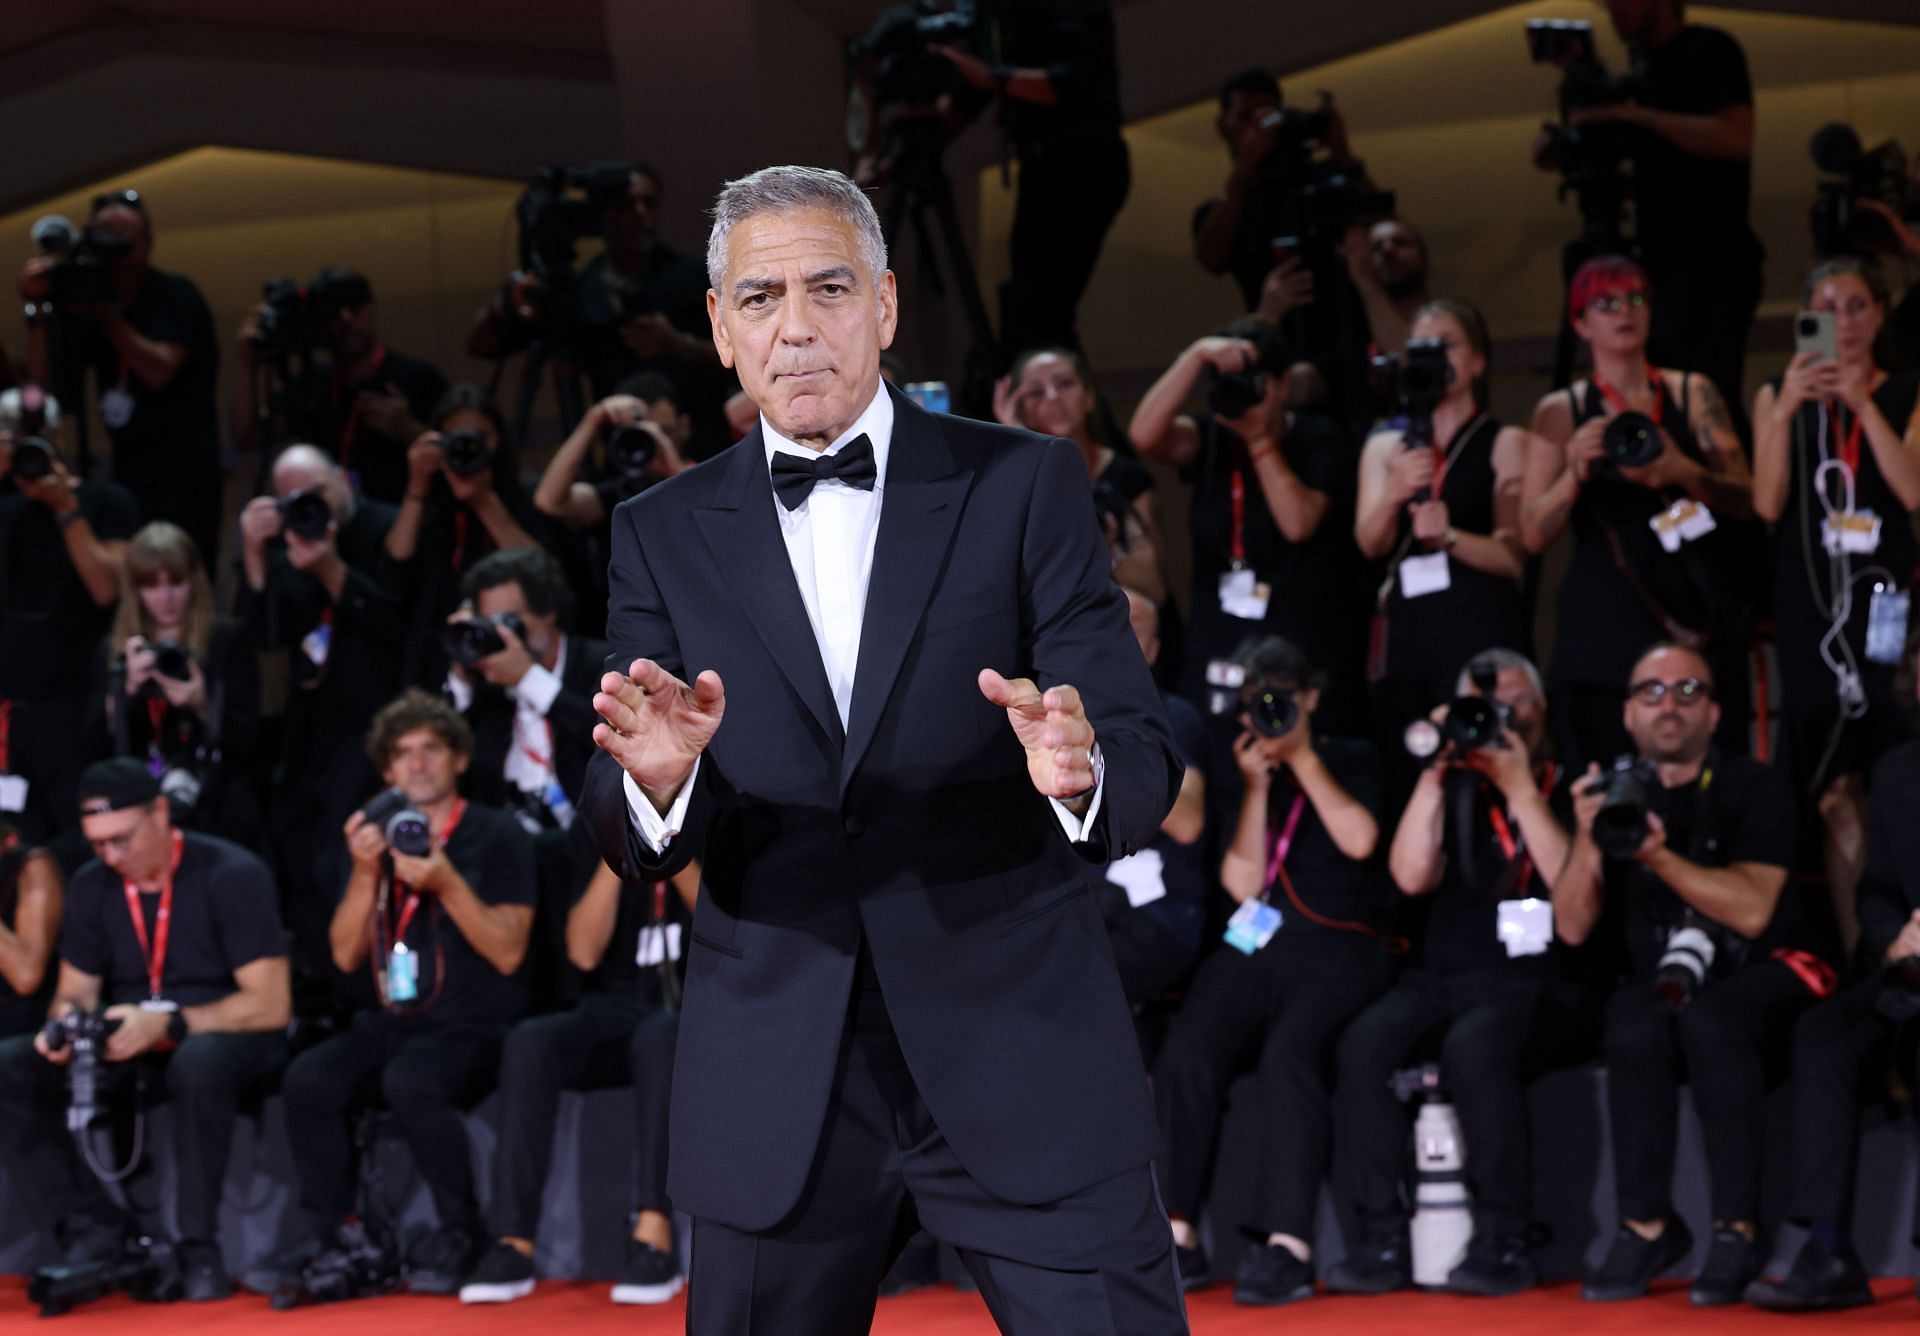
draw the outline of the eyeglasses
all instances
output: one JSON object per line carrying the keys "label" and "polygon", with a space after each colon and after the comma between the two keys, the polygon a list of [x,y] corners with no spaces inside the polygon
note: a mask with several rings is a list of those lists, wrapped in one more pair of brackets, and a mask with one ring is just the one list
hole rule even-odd
{"label": "eyeglasses", "polygon": [[1712,696],[1712,685],[1699,677],[1689,677],[1673,683],[1650,679],[1633,684],[1629,690],[1634,701],[1647,706],[1659,706],[1671,694],[1680,706],[1689,707],[1705,702]]}
{"label": "eyeglasses", "polygon": [[103,193],[95,196],[92,201],[91,210],[96,213],[108,207],[119,206],[127,207],[144,212],[145,206],[139,191],[130,188]]}
{"label": "eyeglasses", "polygon": [[1598,313],[1613,314],[1629,308],[1638,309],[1645,307],[1648,301],[1647,295],[1639,290],[1630,292],[1606,294],[1592,299],[1589,303],[1589,309]]}

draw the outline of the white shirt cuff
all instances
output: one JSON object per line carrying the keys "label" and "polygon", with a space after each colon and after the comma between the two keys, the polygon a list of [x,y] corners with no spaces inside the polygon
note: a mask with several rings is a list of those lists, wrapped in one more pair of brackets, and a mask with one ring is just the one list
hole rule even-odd
{"label": "white shirt cuff", "polygon": [[1100,810],[1104,788],[1104,772],[1097,778],[1092,798],[1083,817],[1077,816],[1059,799],[1049,799],[1056,816],[1069,840],[1075,843],[1084,842]]}
{"label": "white shirt cuff", "polygon": [[657,853],[664,853],[684,824],[694,785],[697,779],[700,760],[696,759],[695,765],[669,811],[663,817],[641,790],[630,774],[623,775],[623,784],[635,830],[648,847]]}
{"label": "white shirt cuff", "polygon": [[549,713],[561,687],[558,677],[538,663],[533,663],[511,692],[519,703],[530,707],[543,716]]}
{"label": "white shirt cuff", "polygon": [[444,688],[456,710],[464,715],[470,710],[474,700],[474,689],[470,683],[459,675],[450,671],[447,676]]}

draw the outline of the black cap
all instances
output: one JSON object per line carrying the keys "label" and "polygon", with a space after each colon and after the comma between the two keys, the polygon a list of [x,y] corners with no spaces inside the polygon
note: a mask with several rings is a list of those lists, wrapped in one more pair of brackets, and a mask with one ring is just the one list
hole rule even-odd
{"label": "black cap", "polygon": [[160,795],[159,783],[149,772],[144,763],[132,757],[117,757],[92,763],[81,774],[79,785],[79,808],[81,815],[95,815],[147,805]]}

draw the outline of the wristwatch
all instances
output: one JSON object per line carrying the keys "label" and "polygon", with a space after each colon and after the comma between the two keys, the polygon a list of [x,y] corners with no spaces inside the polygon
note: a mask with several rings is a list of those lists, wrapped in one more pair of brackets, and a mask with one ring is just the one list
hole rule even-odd
{"label": "wristwatch", "polygon": [[1104,778],[1104,760],[1097,740],[1089,750],[1089,765],[1093,775],[1093,781],[1089,788],[1059,801],[1069,803],[1088,798],[1098,790]]}
{"label": "wristwatch", "polygon": [[167,1023],[166,1036],[169,1042],[176,1046],[184,1042],[189,1033],[189,1027],[182,1010],[175,1010],[170,1015]]}

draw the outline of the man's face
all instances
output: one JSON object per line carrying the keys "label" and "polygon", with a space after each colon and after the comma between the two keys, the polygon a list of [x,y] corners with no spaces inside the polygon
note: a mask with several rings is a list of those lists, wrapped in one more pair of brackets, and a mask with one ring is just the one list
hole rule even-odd
{"label": "man's face", "polygon": [[1141,648],[1146,662],[1150,667],[1155,664],[1160,648],[1158,612],[1153,603],[1138,591],[1127,589],[1130,626]]}
{"label": "man's face", "polygon": [[465,773],[470,758],[455,751],[434,729],[422,727],[402,735],[393,745],[383,775],[387,784],[401,787],[411,802],[417,805],[427,805],[444,801],[455,794],[459,777]]}
{"label": "man's face", "polygon": [[1686,650],[1663,649],[1644,656],[1634,667],[1623,718],[1642,758],[1661,763],[1689,763],[1703,758],[1720,719],[1720,708],[1712,697],[1709,668],[1698,655]]}
{"label": "man's face", "polygon": [[1423,290],[1428,279],[1428,265],[1424,247],[1417,235],[1403,223],[1396,220],[1384,220],[1374,225],[1369,234],[1370,251],[1376,275],[1392,295],[1406,295]]}
{"label": "man's face", "polygon": [[735,226],[728,237],[723,292],[708,291],[708,310],[722,363],[736,371],[743,389],[781,436],[823,450],[860,415],[879,387],[879,353],[892,342],[898,315],[893,273],[872,276],[860,256],[855,226],[826,210],[807,208],[752,216]]}
{"label": "man's face", "polygon": [[350,360],[360,359],[370,353],[377,343],[375,304],[369,301],[357,306],[337,309],[331,322],[330,342],[336,356]]}
{"label": "man's face", "polygon": [[475,610],[482,618],[511,613],[519,616],[527,629],[527,646],[535,656],[543,659],[558,637],[557,615],[551,612],[543,614],[532,612],[527,604],[523,589],[515,580],[480,591],[475,600]]}
{"label": "man's face", "polygon": [[161,797],[147,806],[81,816],[83,833],[96,856],[116,874],[127,880],[146,882],[162,877],[171,861],[172,833],[167,801]]}
{"label": "man's face", "polygon": [[297,492],[319,490],[323,492],[337,521],[343,523],[351,507],[350,489],[344,472],[316,450],[301,449],[287,453],[274,466],[272,480],[275,495],[283,499]]}
{"label": "man's face", "polygon": [[97,211],[90,220],[90,226],[100,231],[128,241],[130,246],[127,256],[121,263],[128,269],[145,268],[150,258],[152,241],[150,227],[145,217],[137,210],[127,205],[111,205]]}
{"label": "man's face", "polygon": [[1216,118],[1216,129],[1230,151],[1235,151],[1242,138],[1255,124],[1261,115],[1280,107],[1280,99],[1270,94],[1239,91],[1231,95],[1227,105]]}
{"label": "man's face", "polygon": [[629,192],[625,204],[610,211],[607,220],[606,247],[617,268],[627,270],[636,265],[653,245],[662,193],[659,182],[645,173],[632,173],[629,179]]}
{"label": "man's face", "polygon": [[685,446],[690,436],[690,417],[677,407],[671,399],[663,397],[650,402],[642,400],[644,410],[642,420],[660,428],[677,446]]}

